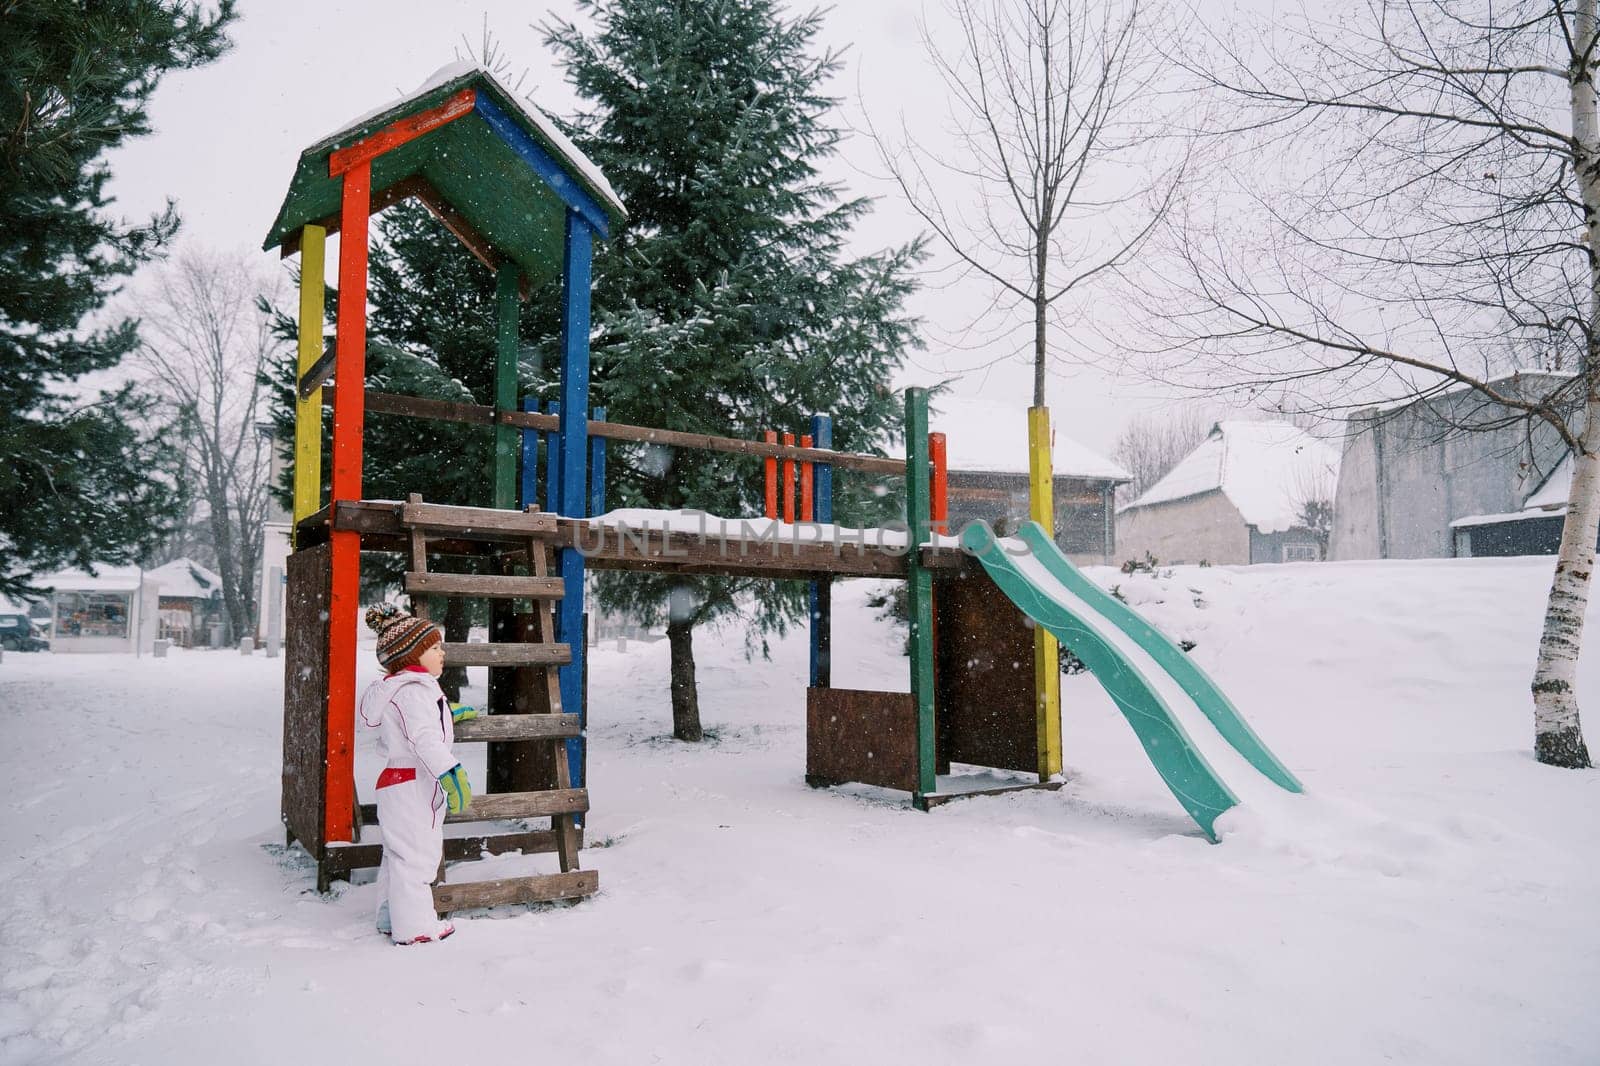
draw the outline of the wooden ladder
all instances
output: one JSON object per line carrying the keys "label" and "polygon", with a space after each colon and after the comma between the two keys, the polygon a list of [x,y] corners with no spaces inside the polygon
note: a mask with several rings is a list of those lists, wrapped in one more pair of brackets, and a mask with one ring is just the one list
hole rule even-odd
{"label": "wooden ladder", "polygon": [[[579,715],[563,713],[558,668],[571,661],[570,645],[557,642],[552,604],[563,596],[563,579],[551,575],[549,539],[557,529],[554,515],[531,510],[521,512],[427,504],[415,493],[401,507],[400,524],[409,532],[410,566],[402,584],[421,617],[427,617],[426,595],[533,601],[535,642],[444,643],[445,663],[452,666],[525,667],[540,669],[547,713],[493,713],[454,725],[456,742],[511,742],[552,745],[554,787],[540,790],[475,795],[466,812],[447,815],[446,823],[549,817],[562,873],[445,884],[443,868],[434,890],[435,908],[442,913],[469,908],[582,898],[598,891],[598,872],[580,870],[577,816],[589,810],[587,789],[573,787],[564,743],[582,733]],[[471,574],[432,573],[428,568],[429,537],[467,538],[504,543],[526,550],[529,574]]]}

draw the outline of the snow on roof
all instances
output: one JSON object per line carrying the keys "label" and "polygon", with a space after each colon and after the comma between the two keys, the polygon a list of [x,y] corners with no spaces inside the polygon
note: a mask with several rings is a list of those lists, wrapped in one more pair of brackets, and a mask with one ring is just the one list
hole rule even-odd
{"label": "snow on roof", "polygon": [[[1448,386],[1424,397],[1414,396],[1376,403],[1365,410],[1371,413],[1388,413],[1433,400],[1451,397],[1474,390],[1474,386],[1460,384]],[[1553,371],[1534,369],[1522,369],[1510,371],[1483,383],[1498,390],[1507,385],[1514,386],[1532,378],[1543,378],[1557,381],[1574,379],[1577,375],[1568,371]]]}
{"label": "snow on roof", "polygon": [[1221,491],[1249,524],[1262,533],[1281,532],[1300,524],[1299,516],[1308,491],[1325,491],[1331,499],[1341,453],[1294,424],[1278,421],[1225,421],[1217,423],[1203,442],[1125,510]]}
{"label": "snow on roof", "polygon": [[[97,566],[95,575],[81,570],[64,570],[39,579],[37,583],[40,587],[60,591],[136,592],[140,586],[141,570],[136,566]],[[146,570],[142,572],[145,581],[159,585],[159,580],[154,571]]]}
{"label": "snow on roof", "polygon": [[207,599],[220,592],[221,580],[219,575],[187,558],[181,558],[145,572],[148,576],[157,580],[163,597]]}
{"label": "snow on roof", "polygon": [[462,60],[441,67],[410,92],[393,99],[355,118],[316,142],[311,149],[319,149],[324,145],[388,112],[401,109],[413,101],[450,82],[473,75],[481,76],[493,84],[505,98],[514,104],[524,118],[538,129],[606,200],[617,213],[626,218],[626,209],[610,184],[595,164],[581,151],[570,140],[540,108],[509,90],[479,63],[473,60]]}
{"label": "snow on roof", "polygon": [[1464,528],[1524,521],[1532,519],[1557,518],[1565,517],[1566,509],[1564,505],[1556,509],[1530,507],[1518,512],[1497,514],[1485,514],[1466,516],[1450,522],[1450,528]]}
{"label": "snow on roof", "polygon": [[[948,440],[948,469],[954,471],[1028,474],[1028,434],[1026,409],[962,398],[938,397],[933,401],[937,410],[930,420],[935,431],[946,431]],[[1115,462],[1065,435],[1059,426],[1053,426],[1052,468],[1055,477],[1075,477],[1126,482],[1132,477]]]}
{"label": "snow on roof", "polygon": [[1543,509],[1564,508],[1569,501],[1573,470],[1572,455],[1568,452],[1535,491],[1523,502],[1526,509]]}

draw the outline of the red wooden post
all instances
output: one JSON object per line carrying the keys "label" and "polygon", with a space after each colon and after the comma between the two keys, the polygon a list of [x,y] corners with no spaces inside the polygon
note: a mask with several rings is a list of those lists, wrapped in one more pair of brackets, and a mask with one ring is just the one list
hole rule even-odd
{"label": "red wooden post", "polygon": [[[948,535],[947,438],[943,432],[930,432],[928,439],[929,444],[930,478],[929,494],[930,532],[940,535]],[[939,674],[937,649],[939,638],[937,592],[932,590],[930,597],[932,619],[931,638],[934,651],[932,667],[936,707],[938,713]]]}
{"label": "red wooden post", "polygon": [[[765,517],[769,519],[776,519],[778,515],[777,494],[777,460],[769,456],[765,461]],[[764,442],[777,444],[778,436],[775,431],[769,430],[764,433]]]}
{"label": "red wooden post", "polygon": [[[802,461],[800,465],[800,521],[809,522],[814,521],[813,480],[813,464],[809,461]],[[801,447],[808,448],[813,447],[813,438],[809,435],[801,435],[800,440]]]}
{"label": "red wooden post", "polygon": [[[341,207],[339,293],[336,331],[335,394],[331,452],[330,515],[340,500],[358,500],[361,496],[364,405],[366,308],[371,162],[359,162],[344,173]],[[357,625],[360,606],[360,536],[356,531],[331,532],[331,589],[328,628],[328,720],[324,836],[327,841],[352,841],[354,801],[353,756]]]}
{"label": "red wooden post", "polygon": [[931,465],[930,490],[930,524],[933,530],[942,535],[949,535],[948,520],[947,445],[946,436],[943,432],[929,433],[929,452]]}
{"label": "red wooden post", "polygon": [[[789,457],[785,457],[783,464],[782,478],[783,484],[783,519],[785,523],[793,524],[795,520],[795,461]],[[793,433],[784,433],[782,439],[783,444],[787,447],[792,447],[796,441]]]}

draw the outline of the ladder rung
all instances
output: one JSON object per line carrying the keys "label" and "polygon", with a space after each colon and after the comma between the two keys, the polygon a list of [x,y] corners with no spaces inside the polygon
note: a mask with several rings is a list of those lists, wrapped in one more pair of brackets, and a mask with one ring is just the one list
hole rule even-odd
{"label": "ladder rung", "polygon": [[406,502],[401,505],[400,525],[432,533],[448,534],[458,537],[501,540],[517,537],[548,535],[555,532],[558,518],[551,513]]}
{"label": "ladder rung", "polygon": [[574,714],[537,714],[492,714],[460,722],[454,725],[454,740],[459,741],[508,741],[569,738],[581,735],[579,717]]}
{"label": "ladder rung", "polygon": [[590,808],[586,788],[507,793],[491,793],[474,796],[467,810],[459,814],[446,815],[448,823],[541,817],[584,813]]}
{"label": "ladder rung", "polygon": [[471,908],[541,902],[579,898],[594,894],[598,889],[598,871],[572,871],[566,873],[530,876],[484,881],[438,884],[433,889],[435,909],[441,913]]}
{"label": "ladder rung", "polygon": [[488,643],[443,643],[446,665],[506,667],[544,665],[565,665],[571,661],[570,645],[563,643],[533,643],[492,642]]}
{"label": "ladder rung", "polygon": [[559,578],[521,576],[515,575],[457,574],[422,572],[408,572],[403,580],[406,593],[415,594],[424,593],[504,599],[527,599],[550,600],[561,598],[564,594],[564,581]]}

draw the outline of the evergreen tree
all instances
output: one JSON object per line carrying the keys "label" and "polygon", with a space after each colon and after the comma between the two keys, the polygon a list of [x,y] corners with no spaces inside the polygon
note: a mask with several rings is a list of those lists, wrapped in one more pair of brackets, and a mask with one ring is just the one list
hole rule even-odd
{"label": "evergreen tree", "polygon": [[[832,412],[836,448],[876,452],[898,431],[900,408],[887,383],[917,335],[903,308],[921,243],[855,259],[845,249],[852,228],[869,207],[818,176],[818,166],[839,145],[823,84],[840,68],[836,53],[813,51],[820,13],[784,18],[774,0],[579,0],[594,29],[557,21],[544,29],[586,107],[569,130],[618,191],[630,214],[595,260],[592,352],[593,396],[613,420],[752,439],[768,428],[801,430],[811,412]],[[604,574],[602,602],[655,623],[665,619],[671,646],[674,736],[701,739],[692,645],[695,628],[753,607],[746,631],[765,653],[764,634],[782,631],[804,613],[803,584],[737,578]],[[699,509],[725,516],[760,514],[763,481],[758,463],[713,453],[680,450],[663,461],[650,450],[618,449],[608,468],[612,505]],[[860,481],[841,477],[836,516],[842,523],[867,517],[874,497]]]}
{"label": "evergreen tree", "polygon": [[166,455],[160,435],[143,429],[149,402],[127,387],[87,397],[74,394],[69,384],[86,373],[113,367],[138,344],[137,323],[127,319],[86,330],[84,321],[104,306],[122,278],[160,252],[179,223],[172,203],[159,216],[133,224],[109,216],[105,155],[129,138],[149,133],[146,104],[164,73],[210,63],[228,48],[224,29],[234,16],[232,0],[223,0],[209,13],[192,4],[139,0],[89,5],[71,0],[21,0],[6,4],[0,31],[0,367],[0,570],[0,595],[26,594],[35,571],[65,565],[128,561],[153,548],[176,511],[175,490],[158,476]]}

